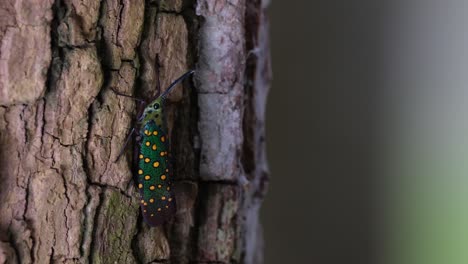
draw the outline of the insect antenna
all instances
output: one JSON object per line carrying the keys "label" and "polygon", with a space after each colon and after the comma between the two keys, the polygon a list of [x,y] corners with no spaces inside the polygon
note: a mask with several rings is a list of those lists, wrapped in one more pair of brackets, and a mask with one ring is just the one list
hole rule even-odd
{"label": "insect antenna", "polygon": [[158,97],[160,97],[164,100],[165,100],[167,96],[170,92],[177,84],[181,82],[195,72],[195,70],[190,70],[177,79],[172,83],[169,86],[164,92],[163,94]]}

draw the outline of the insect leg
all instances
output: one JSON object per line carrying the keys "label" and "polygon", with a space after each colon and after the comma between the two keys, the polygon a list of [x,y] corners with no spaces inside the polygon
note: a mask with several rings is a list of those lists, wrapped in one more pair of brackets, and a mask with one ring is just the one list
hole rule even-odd
{"label": "insect leg", "polygon": [[132,129],[129,135],[128,135],[124,145],[121,149],[120,152],[118,156],[114,162],[114,163],[118,161],[119,160],[121,156],[124,152],[125,149],[128,144],[128,143],[132,136],[135,131],[135,128],[132,128]]}
{"label": "insect leg", "polygon": [[139,102],[147,102],[143,99],[139,98],[124,94],[117,91],[112,87],[109,88],[116,94],[120,96],[122,96],[130,98]]}

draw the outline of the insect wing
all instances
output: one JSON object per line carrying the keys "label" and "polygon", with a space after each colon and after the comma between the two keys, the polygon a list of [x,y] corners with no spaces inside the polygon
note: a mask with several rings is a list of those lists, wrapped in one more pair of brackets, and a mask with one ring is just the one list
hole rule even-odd
{"label": "insect wing", "polygon": [[153,121],[149,121],[143,126],[138,159],[138,186],[141,196],[141,207],[145,221],[151,226],[155,226],[160,225],[172,217],[176,209],[175,201],[172,188],[171,179],[172,171],[171,173],[168,155],[167,137],[161,128]]}

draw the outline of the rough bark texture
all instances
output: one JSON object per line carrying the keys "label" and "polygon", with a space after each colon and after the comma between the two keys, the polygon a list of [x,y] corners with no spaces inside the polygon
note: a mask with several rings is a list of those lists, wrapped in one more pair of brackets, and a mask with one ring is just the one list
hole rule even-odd
{"label": "rough bark texture", "polygon": [[[268,180],[264,141],[264,111],[270,76],[267,20],[265,16],[266,2],[261,0],[152,0],[6,0],[0,2],[0,263],[262,263],[262,235],[258,215]],[[111,89],[149,99],[158,93],[158,81],[163,89],[174,79],[190,68],[196,68],[194,82],[186,82],[171,94],[168,101],[168,126],[175,171],[175,187],[178,210],[173,220],[162,227],[150,228],[142,221],[132,175],[131,147],[118,162],[113,163],[135,119],[136,105],[132,99],[117,96]]]}

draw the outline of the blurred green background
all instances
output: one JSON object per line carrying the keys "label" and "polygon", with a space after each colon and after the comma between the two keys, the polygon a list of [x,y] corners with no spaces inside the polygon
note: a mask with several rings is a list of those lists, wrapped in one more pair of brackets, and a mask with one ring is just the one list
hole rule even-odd
{"label": "blurred green background", "polygon": [[304,1],[272,1],[269,11],[271,22],[271,40],[274,78],[267,109],[267,145],[271,176],[269,191],[262,209],[265,243],[265,263],[308,263],[457,264],[468,263],[468,76],[468,36],[466,29],[468,18],[468,1],[403,0],[373,1],[369,0],[343,1],[318,0]]}

